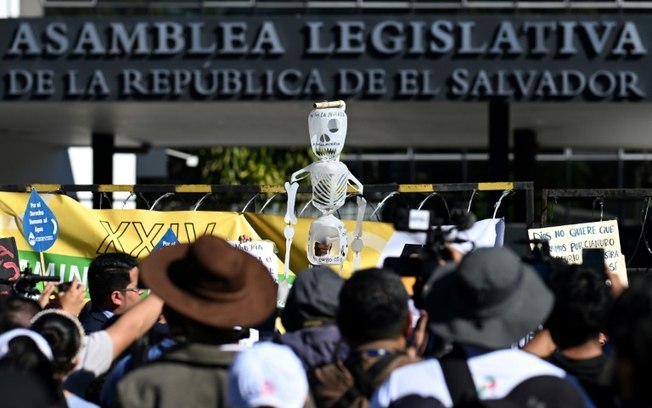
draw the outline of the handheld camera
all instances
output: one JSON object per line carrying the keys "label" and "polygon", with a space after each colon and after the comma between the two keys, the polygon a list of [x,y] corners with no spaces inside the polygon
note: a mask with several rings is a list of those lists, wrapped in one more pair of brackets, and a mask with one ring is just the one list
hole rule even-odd
{"label": "handheld camera", "polygon": [[29,264],[22,270],[20,275],[17,280],[5,279],[0,279],[0,284],[10,284],[12,289],[11,294],[21,297],[34,300],[38,300],[41,292],[36,288],[36,284],[42,282],[58,282],[60,279],[56,276],[42,276],[32,273],[32,270]]}
{"label": "handheld camera", "polygon": [[475,223],[475,216],[471,213],[462,210],[454,209],[450,211],[450,224],[445,226],[445,219],[436,217],[428,210],[414,210],[400,209],[394,222],[394,226],[397,231],[418,232],[424,232],[426,236],[424,245],[405,245],[400,257],[389,257],[385,259],[383,267],[392,270],[403,277],[415,277],[415,282],[413,288],[413,298],[416,306],[420,308],[423,286],[431,275],[443,264],[451,260],[451,254],[446,244],[453,243],[464,243],[468,241],[453,237],[455,231],[463,231],[468,229]]}

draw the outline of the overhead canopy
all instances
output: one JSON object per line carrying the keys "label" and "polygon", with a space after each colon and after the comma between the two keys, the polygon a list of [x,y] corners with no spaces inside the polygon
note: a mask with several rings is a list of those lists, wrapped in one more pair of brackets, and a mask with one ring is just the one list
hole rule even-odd
{"label": "overhead canopy", "polygon": [[[13,140],[29,141],[62,146],[90,144],[90,133],[95,132],[116,134],[116,145],[134,145],[145,141],[155,146],[202,146],[225,145],[308,146],[307,116],[312,107],[309,101],[294,102],[226,102],[206,103],[172,102],[92,103],[68,102],[0,102],[0,137],[6,142]],[[347,146],[378,147],[485,148],[487,143],[487,103],[388,102],[350,101],[347,107],[349,122]],[[539,144],[543,147],[592,147],[639,149],[652,149],[652,105],[648,103],[607,104],[567,103],[513,103],[511,107],[511,128],[531,128],[537,132]]]}

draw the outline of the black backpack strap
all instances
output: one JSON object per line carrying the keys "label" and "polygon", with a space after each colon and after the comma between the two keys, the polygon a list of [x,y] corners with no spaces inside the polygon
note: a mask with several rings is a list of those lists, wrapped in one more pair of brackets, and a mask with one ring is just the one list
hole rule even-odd
{"label": "black backpack strap", "polygon": [[365,371],[362,366],[361,358],[357,355],[351,356],[344,361],[344,364],[353,377],[354,383],[333,406],[333,408],[345,408],[350,407],[357,398],[361,397],[369,399],[375,390],[374,381],[392,362],[403,354],[385,354],[370,367]]}
{"label": "black backpack strap", "polygon": [[476,405],[479,400],[477,392],[464,353],[456,348],[453,352],[439,359],[439,362],[454,406],[471,406]]}

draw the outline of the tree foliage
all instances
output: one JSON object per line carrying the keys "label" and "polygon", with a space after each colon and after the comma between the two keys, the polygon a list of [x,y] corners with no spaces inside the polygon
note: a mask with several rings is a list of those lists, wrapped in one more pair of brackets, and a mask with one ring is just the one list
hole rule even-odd
{"label": "tree foliage", "polygon": [[305,167],[313,161],[309,148],[294,149],[262,147],[214,147],[199,150],[198,154],[200,158],[202,182],[210,184],[243,185],[280,184],[288,180],[293,172]]}

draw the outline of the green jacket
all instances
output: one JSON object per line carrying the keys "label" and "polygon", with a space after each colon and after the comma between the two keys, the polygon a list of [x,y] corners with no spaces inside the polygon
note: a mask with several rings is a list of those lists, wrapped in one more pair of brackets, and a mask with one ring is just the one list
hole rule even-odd
{"label": "green jacket", "polygon": [[168,352],[159,359],[133,371],[118,384],[118,396],[119,406],[126,408],[145,408],[154,407],[163,408],[196,407],[226,408],[227,380],[228,369],[238,351],[225,351],[221,346],[189,343]]}

